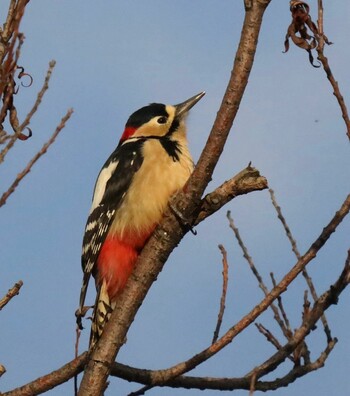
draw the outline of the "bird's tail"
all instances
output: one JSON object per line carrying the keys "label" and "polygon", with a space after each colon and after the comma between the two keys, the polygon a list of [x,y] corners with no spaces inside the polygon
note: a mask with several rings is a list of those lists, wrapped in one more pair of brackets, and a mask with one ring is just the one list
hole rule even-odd
{"label": "bird's tail", "polygon": [[107,290],[107,286],[105,281],[103,281],[97,293],[94,309],[92,317],[92,322],[90,338],[89,349],[91,349],[94,347],[101,335],[105,325],[108,321],[115,306],[115,302],[110,300],[109,295]]}

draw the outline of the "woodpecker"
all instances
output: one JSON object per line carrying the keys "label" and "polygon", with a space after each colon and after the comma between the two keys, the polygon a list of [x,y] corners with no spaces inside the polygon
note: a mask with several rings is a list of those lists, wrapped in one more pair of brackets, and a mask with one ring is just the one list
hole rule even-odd
{"label": "woodpecker", "polygon": [[125,286],[143,247],[162,217],[171,196],[185,185],[193,169],[193,163],[188,146],[185,123],[188,112],[206,94],[202,92],[175,106],[153,103],[134,112],[128,119],[118,145],[115,150],[106,161],[99,174],[95,185],[91,208],[87,221],[83,239],[82,258],[83,280],[80,296],[79,308],[76,313],[78,327],[82,330],[82,318],[84,314],[84,304],[89,281],[92,273],[95,279],[97,294],[92,317],[92,325],[90,339],[90,349],[94,346],[101,334],[104,326],[114,308],[116,299]]}

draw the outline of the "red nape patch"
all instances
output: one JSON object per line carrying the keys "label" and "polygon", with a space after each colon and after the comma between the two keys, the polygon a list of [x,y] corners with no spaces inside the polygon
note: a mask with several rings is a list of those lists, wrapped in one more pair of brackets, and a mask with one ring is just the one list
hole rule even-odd
{"label": "red nape patch", "polygon": [[135,132],[137,128],[133,127],[126,127],[120,139],[120,142],[122,142],[126,140],[132,136]]}

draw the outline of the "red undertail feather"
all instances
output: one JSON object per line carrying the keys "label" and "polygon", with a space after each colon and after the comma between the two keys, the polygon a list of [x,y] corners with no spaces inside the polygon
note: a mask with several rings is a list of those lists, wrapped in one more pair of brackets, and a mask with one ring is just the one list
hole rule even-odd
{"label": "red undertail feather", "polygon": [[127,281],[130,276],[138,257],[139,253],[152,232],[153,227],[151,231],[141,234],[124,233],[123,237],[119,238],[116,236],[108,236],[104,242],[97,261],[98,275],[98,282],[102,283],[103,279],[106,283],[107,291],[110,299],[112,300],[122,291],[125,286]]}
{"label": "red undertail feather", "polygon": [[148,232],[138,233],[124,232],[123,237],[109,236],[108,235],[102,246],[97,262],[97,266],[98,274],[97,281],[99,285],[98,292],[96,299],[90,338],[90,348],[93,348],[101,335],[104,327],[110,316],[114,308],[117,295],[122,291],[125,286],[127,281],[131,274],[139,254],[154,229],[154,226]]}

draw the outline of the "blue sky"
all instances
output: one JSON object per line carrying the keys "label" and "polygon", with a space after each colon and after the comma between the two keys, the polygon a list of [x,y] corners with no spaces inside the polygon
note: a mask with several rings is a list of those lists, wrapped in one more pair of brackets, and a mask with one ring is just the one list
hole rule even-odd
{"label": "blue sky", "polygon": [[[57,65],[44,102],[31,122],[33,137],[26,142],[19,142],[0,170],[2,191],[50,135],[67,109],[73,106],[75,113],[53,147],[40,161],[1,210],[2,266],[0,288],[2,294],[20,278],[25,282],[21,292],[2,312],[1,362],[9,370],[1,379],[1,391],[20,385],[57,368],[72,358],[74,350],[75,323],[74,316],[81,284],[80,256],[82,235],[91,200],[93,185],[100,168],[117,143],[126,120],[133,111],[149,102],[178,103],[203,90],[208,93],[193,110],[189,119],[189,140],[194,159],[198,158],[210,130],[229,77],[244,15],[242,1],[104,1],[35,0],[28,5],[22,26],[26,39],[20,62],[34,78],[33,87],[22,90],[16,99],[20,116],[24,118],[41,86],[49,60],[56,59]],[[349,193],[349,146],[340,112],[324,72],[309,65],[306,52],[292,46],[287,54],[282,54],[284,37],[290,21],[289,1],[274,0],[266,13],[254,66],[240,110],[208,192],[252,162],[269,180],[302,252],[313,242]],[[268,283],[269,272],[274,271],[277,281],[294,264],[295,260],[265,191],[238,198],[198,227],[198,236],[188,234],[174,253],[148,295],[128,335],[128,342],[119,355],[119,361],[143,368],[164,368],[186,359],[210,344],[215,326],[221,290],[221,258],[217,245],[221,242],[227,249],[230,266],[230,283],[223,331],[232,325],[261,299],[262,295],[227,225],[226,210],[230,210],[257,266]],[[350,351],[348,337],[350,324],[347,304],[350,295],[347,289],[336,307],[332,307],[327,314],[333,333],[340,340],[323,369],[298,381],[289,388],[279,390],[275,393],[283,396],[306,394],[322,396],[349,392],[348,372]],[[191,374],[215,376],[241,376],[268,357],[275,351],[252,326],[220,354]],[[345,99],[349,103],[349,57],[348,46],[350,4],[344,0],[335,4],[325,1],[325,31],[334,44],[325,51]],[[349,244],[350,220],[346,219],[309,269],[320,294],[334,281],[344,262]],[[304,284],[301,278],[289,288],[285,303],[294,328],[300,324]],[[124,395],[140,386],[112,379],[107,395]],[[309,337],[314,359],[325,346],[324,332],[320,329]],[[149,395],[203,395],[200,391],[153,389]],[[258,320],[279,335],[269,311]],[[52,396],[72,394],[70,383],[51,391]],[[88,328],[82,338],[82,350],[87,346]],[[314,21],[316,2],[310,3]],[[220,392],[206,391],[210,396]]]}

